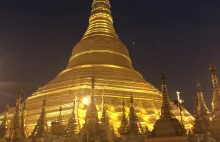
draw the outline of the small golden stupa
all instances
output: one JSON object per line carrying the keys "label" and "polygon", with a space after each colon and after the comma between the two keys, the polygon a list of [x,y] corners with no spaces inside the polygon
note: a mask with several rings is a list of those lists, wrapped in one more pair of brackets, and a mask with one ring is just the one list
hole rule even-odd
{"label": "small golden stupa", "polygon": [[[44,86],[40,88],[29,97],[26,100],[26,123],[29,131],[33,131],[41,112],[42,100],[47,99],[47,121],[48,123],[56,120],[59,115],[59,109],[61,105],[62,107],[63,123],[66,124],[72,113],[73,103],[76,95],[77,101],[77,108],[79,121],[81,128],[84,123],[89,95],[91,94],[91,78],[93,75],[96,79],[96,83],[94,95],[96,102],[98,114],[98,117],[101,118],[102,104],[102,96],[105,95],[105,106],[109,117],[109,123],[114,126],[114,128],[116,133],[120,125],[122,114],[122,97],[124,97],[126,113],[127,111],[128,113],[130,96],[133,95],[135,99],[134,104],[137,115],[141,124],[144,128],[147,126],[149,130],[152,130],[154,124],[159,117],[161,108],[162,98],[161,92],[143,78],[141,74],[134,69],[126,47],[119,38],[113,26],[113,20],[110,9],[110,4],[109,0],[93,0],[91,14],[89,18],[89,25],[83,37],[74,47],[67,68],[57,75],[57,77]],[[184,108],[183,113],[183,121],[186,129],[192,128],[193,118]],[[174,111],[174,115],[179,119],[180,117],[178,108],[173,105]],[[13,112],[13,108],[10,108],[8,117],[11,117]],[[0,115],[0,120],[4,119],[4,114]]]}

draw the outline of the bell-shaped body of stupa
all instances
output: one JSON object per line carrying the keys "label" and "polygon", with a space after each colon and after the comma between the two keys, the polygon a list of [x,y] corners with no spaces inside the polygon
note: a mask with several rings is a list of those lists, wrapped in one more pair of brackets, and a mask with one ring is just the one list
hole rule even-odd
{"label": "bell-shaped body of stupa", "polygon": [[[63,71],[53,80],[44,86],[41,87],[26,100],[27,104],[26,121],[30,131],[37,122],[41,111],[40,107],[42,103],[43,98],[47,98],[47,118],[48,122],[56,120],[56,119],[59,114],[59,107],[62,106],[63,110],[63,117],[64,123],[67,123],[72,111],[72,105],[74,100],[74,96],[76,95],[78,102],[77,102],[78,116],[80,124],[83,125],[86,109],[86,97],[91,93],[91,77],[95,76],[96,80],[95,95],[99,118],[101,117],[101,96],[105,94],[105,103],[108,110],[107,112],[110,118],[109,122],[113,125],[116,132],[120,124],[122,112],[121,103],[122,94],[124,96],[126,104],[129,104],[129,98],[132,93],[136,100],[135,99],[136,112],[143,127],[148,126],[149,130],[153,128],[153,125],[160,115],[161,101],[162,99],[161,94],[158,89],[157,89],[149,83],[145,81],[141,74],[134,69],[126,46],[121,41],[115,31],[113,24],[113,19],[111,13],[109,0],[93,0],[91,14],[89,18],[89,23],[88,28],[82,38],[73,49],[71,58],[70,59],[67,68]],[[184,124],[186,124],[186,128],[192,127],[193,117],[185,110],[183,111],[184,119]],[[177,107],[174,112],[179,117],[179,112]],[[128,111],[128,105],[125,107]]]}

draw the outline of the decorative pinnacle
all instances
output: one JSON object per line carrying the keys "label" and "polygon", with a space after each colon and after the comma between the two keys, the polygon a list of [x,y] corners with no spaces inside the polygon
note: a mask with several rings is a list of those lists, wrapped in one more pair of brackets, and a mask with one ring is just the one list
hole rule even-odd
{"label": "decorative pinnacle", "polygon": [[59,109],[60,113],[62,112],[62,107],[61,105]]}
{"label": "decorative pinnacle", "polygon": [[123,113],[125,113],[125,102],[123,97]]}
{"label": "decorative pinnacle", "polygon": [[216,88],[218,88],[218,79],[216,73],[216,68],[214,67],[215,66],[210,63],[210,67],[209,70],[212,76],[213,87]]}
{"label": "decorative pinnacle", "polygon": [[76,98],[74,98],[73,105],[73,110],[75,110],[76,106]]}
{"label": "decorative pinnacle", "polygon": [[102,98],[102,106],[104,110],[106,108],[104,107],[105,105],[105,99],[103,95]]}
{"label": "decorative pinnacle", "polygon": [[26,108],[27,103],[25,99],[23,106],[23,111],[27,109]]}
{"label": "decorative pinnacle", "polygon": [[60,106],[59,111],[60,113],[58,117],[58,121],[61,125],[62,123],[62,106]]}
{"label": "decorative pinnacle", "polygon": [[161,77],[162,85],[166,85],[166,78],[164,74],[162,73]]}
{"label": "decorative pinnacle", "polygon": [[161,104],[165,105],[170,106],[170,101],[169,100],[167,88],[166,83],[166,78],[164,74],[162,73],[161,77],[162,91],[163,99],[163,103]]}
{"label": "decorative pinnacle", "polygon": [[6,111],[7,113],[9,109],[9,105],[7,103],[6,107]]}
{"label": "decorative pinnacle", "polygon": [[132,106],[134,102],[133,98],[133,94],[131,94],[130,101],[130,102]]}
{"label": "decorative pinnacle", "polygon": [[212,74],[216,72],[216,69],[212,63],[210,63],[210,68],[209,69]]}
{"label": "decorative pinnacle", "polygon": [[201,86],[197,78],[197,83],[196,88],[197,86],[197,92],[201,92]]}
{"label": "decorative pinnacle", "polygon": [[94,75],[93,75],[91,79],[92,84],[91,88],[92,88],[93,91],[95,87],[95,80],[96,82]]}
{"label": "decorative pinnacle", "polygon": [[21,95],[22,97],[23,92],[22,88],[20,88],[19,95],[18,94],[18,99],[21,100]]}
{"label": "decorative pinnacle", "polygon": [[46,106],[46,98],[44,98],[43,102],[43,106]]}

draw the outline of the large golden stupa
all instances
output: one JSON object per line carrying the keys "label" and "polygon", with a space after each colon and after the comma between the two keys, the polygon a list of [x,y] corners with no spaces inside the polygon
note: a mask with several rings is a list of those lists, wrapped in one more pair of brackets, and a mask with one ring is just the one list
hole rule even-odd
{"label": "large golden stupa", "polygon": [[[122,99],[124,96],[127,107],[126,108],[128,113],[129,99],[130,95],[133,94],[135,101],[135,107],[139,120],[143,127],[148,126],[148,129],[152,129],[154,124],[160,115],[161,102],[162,98],[160,91],[145,80],[140,73],[134,70],[127,48],[118,37],[113,26],[113,19],[111,15],[109,0],[93,0],[91,14],[89,18],[89,24],[87,30],[82,38],[73,49],[71,58],[70,58],[69,63],[66,69],[60,73],[59,73],[57,77],[44,86],[40,88],[29,97],[26,99],[27,105],[26,122],[31,132],[38,119],[41,111],[42,101],[45,97],[47,101],[47,121],[50,122],[56,120],[59,113],[60,105],[63,109],[63,117],[66,123],[72,111],[73,101],[75,94],[77,98],[77,103],[80,122],[81,126],[83,124],[87,105],[86,106],[87,99],[91,92],[91,77],[94,76],[96,80],[95,89],[95,96],[97,107],[98,105],[99,116],[101,116],[101,99],[104,94],[108,114],[110,118],[110,122],[114,127],[116,131],[119,126],[122,112]],[[191,128],[193,120],[193,118],[184,108],[183,113],[183,121],[186,128]],[[179,109],[174,106],[174,113],[180,120]],[[10,113],[9,117],[12,117],[13,109],[12,107],[9,112]],[[0,116],[1,120],[4,116]]]}

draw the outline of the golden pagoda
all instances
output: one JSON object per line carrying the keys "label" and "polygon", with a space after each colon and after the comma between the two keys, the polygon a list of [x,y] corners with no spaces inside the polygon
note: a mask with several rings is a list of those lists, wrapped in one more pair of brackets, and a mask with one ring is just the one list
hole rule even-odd
{"label": "golden pagoda", "polygon": [[182,125],[178,119],[177,120],[173,114],[173,109],[170,104],[170,98],[169,100],[168,90],[166,84],[166,78],[163,73],[161,77],[162,91],[163,97],[163,98],[161,110],[161,114],[160,119],[157,120],[154,126],[154,128],[152,132],[152,137],[171,137],[182,136],[186,135],[185,129],[183,125]]}
{"label": "golden pagoda", "polygon": [[211,74],[213,87],[213,91],[212,106],[212,123],[210,129],[213,137],[218,141],[220,141],[220,95],[218,83],[218,78],[216,73],[216,69],[211,63],[209,70]]}
{"label": "golden pagoda", "polygon": [[197,86],[196,84],[197,90],[197,96],[198,100],[197,105],[195,102],[194,115],[195,121],[194,125],[193,132],[197,134],[204,134],[210,129],[211,121],[211,114],[209,110],[206,105],[203,94],[201,90],[201,87],[199,82],[197,80]]}
{"label": "golden pagoda", "polygon": [[[62,106],[63,112],[62,116],[64,124],[67,124],[72,112],[72,106],[75,94],[78,100],[78,104],[77,110],[80,126],[84,125],[87,106],[86,102],[88,102],[88,94],[90,94],[91,82],[91,76],[95,76],[96,80],[96,88],[95,97],[99,120],[102,112],[102,102],[101,95],[104,88],[105,92],[105,106],[109,108],[107,112],[109,117],[109,122],[114,128],[116,133],[120,125],[122,108],[121,103],[122,94],[123,94],[125,103],[129,102],[131,92],[136,99],[135,104],[135,109],[140,122],[143,127],[147,126],[149,130],[152,130],[154,124],[159,117],[162,99],[161,92],[143,78],[141,74],[134,69],[127,49],[126,47],[119,38],[113,26],[113,20],[110,9],[110,4],[109,0],[93,0],[91,14],[89,18],[89,25],[83,37],[76,45],[73,49],[69,62],[65,70],[59,73],[56,78],[51,81],[47,84],[40,88],[25,100],[27,104],[26,109],[26,124],[31,132],[37,123],[39,117],[41,113],[41,102],[45,97],[47,101],[47,122],[56,121],[59,114],[59,107]],[[187,129],[192,128],[193,118],[184,108],[183,110],[183,122]],[[174,114],[179,119],[180,117],[178,108],[174,107]],[[3,120],[4,114],[0,115],[0,120]]]}

